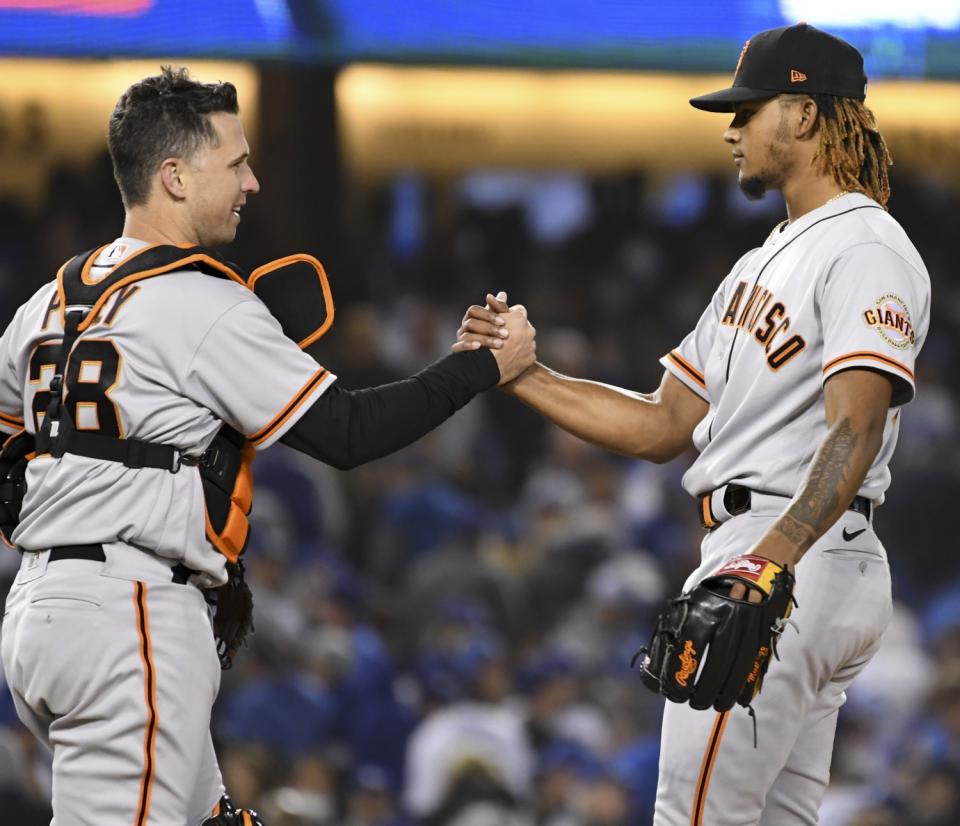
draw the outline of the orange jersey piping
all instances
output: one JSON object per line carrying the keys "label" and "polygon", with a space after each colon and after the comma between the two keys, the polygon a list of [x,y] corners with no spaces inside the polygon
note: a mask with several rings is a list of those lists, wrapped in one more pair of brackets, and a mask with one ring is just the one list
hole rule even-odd
{"label": "orange jersey piping", "polygon": [[686,375],[702,388],[706,391],[706,387],[704,375],[698,371],[691,365],[676,353],[676,351],[671,351],[666,357],[683,371]]}
{"label": "orange jersey piping", "polygon": [[324,368],[320,368],[294,396],[291,400],[271,422],[259,431],[247,437],[255,446],[263,443],[291,417],[302,405],[319,384],[331,373]]}
{"label": "orange jersey piping", "polygon": [[156,678],[152,655],[152,649],[149,632],[149,622],[146,597],[147,587],[144,582],[135,581],[135,603],[137,615],[137,628],[141,646],[140,652],[145,674],[144,688],[148,717],[144,743],[144,769],[141,781],[135,826],[146,826],[149,817],[150,799],[155,769],[155,744],[158,721],[156,698]]}
{"label": "orange jersey piping", "polygon": [[[129,284],[135,283],[150,277],[188,268],[190,264],[202,262],[224,274],[231,280],[246,286],[245,281],[226,265],[203,253],[195,253],[166,265],[143,271],[132,273],[110,285],[99,297],[78,326],[78,331],[83,332],[91,325],[108,299],[118,290]],[[61,304],[60,311],[61,325],[65,327],[66,299],[62,275],[69,261],[58,271],[57,286]],[[90,256],[85,263],[81,276],[86,284],[87,279],[86,274],[104,247],[102,247]],[[104,280],[118,267],[125,264],[134,257],[143,253],[153,247],[148,247],[138,251],[113,267]]]}
{"label": "orange jersey piping", "polygon": [[24,420],[13,415],[0,412],[0,425],[13,428],[18,430],[22,430],[24,426]]}
{"label": "orange jersey piping", "polygon": [[832,368],[849,361],[862,360],[870,360],[879,362],[889,367],[895,368],[909,377],[912,382],[914,379],[914,373],[907,367],[903,364],[889,357],[882,354],[870,351],[857,351],[838,357],[834,359],[824,366],[823,371],[825,373],[829,372]]}
{"label": "orange jersey piping", "polygon": [[703,816],[706,804],[707,794],[721,739],[729,716],[729,712],[720,712],[717,716],[709,739],[707,749],[704,756],[694,796],[694,804],[690,822],[691,826],[703,826]]}
{"label": "orange jersey piping", "polygon": [[[90,286],[96,285],[100,281],[95,281],[90,278],[90,272],[96,260],[104,249],[111,245],[107,244],[100,248],[86,260],[81,270],[81,279],[84,284]],[[158,246],[158,244],[153,244],[145,247],[132,253],[113,266],[102,280],[106,280],[117,268],[125,264],[134,258]]]}

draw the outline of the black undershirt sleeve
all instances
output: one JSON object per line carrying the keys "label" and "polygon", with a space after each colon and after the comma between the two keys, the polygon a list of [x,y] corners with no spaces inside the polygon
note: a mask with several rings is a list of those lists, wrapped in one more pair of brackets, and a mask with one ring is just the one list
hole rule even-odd
{"label": "black undershirt sleeve", "polygon": [[367,389],[345,390],[334,385],[324,392],[281,438],[281,442],[339,469],[349,469],[393,452],[413,442],[439,425],[479,393],[496,385],[500,377],[499,369],[492,353],[486,347],[473,351],[450,354],[409,378]]}

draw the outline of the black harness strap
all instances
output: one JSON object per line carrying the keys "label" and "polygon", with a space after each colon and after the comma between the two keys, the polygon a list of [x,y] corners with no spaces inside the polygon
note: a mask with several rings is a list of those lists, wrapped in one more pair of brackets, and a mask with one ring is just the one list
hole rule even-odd
{"label": "black harness strap", "polygon": [[88,308],[79,329],[81,333],[91,322],[113,292],[141,280],[189,268],[217,277],[226,278],[245,285],[246,279],[238,267],[211,250],[200,246],[180,247],[172,245],[156,245],[144,249],[131,255],[107,272],[105,276],[94,281],[89,275],[97,257],[104,247],[91,250],[72,259],[58,272],[58,285],[64,309],[74,306]]}
{"label": "black harness strap", "polygon": [[71,307],[65,310],[64,333],[57,359],[55,374],[48,387],[51,395],[41,427],[36,437],[37,453],[47,453],[59,457],[63,452],[57,452],[62,438],[62,431],[64,424],[72,431],[72,420],[68,411],[65,418],[62,415],[65,409],[62,403],[64,377],[70,353],[78,336],[78,328],[86,313],[84,308]]}
{"label": "black harness strap", "polygon": [[[177,449],[169,445],[128,438],[123,439],[91,433],[78,432],[70,426],[62,428],[60,437],[50,452],[57,458],[67,453],[121,463],[129,468],[142,468],[147,467],[165,469],[176,474],[182,464],[196,464],[198,460],[190,460]],[[69,414],[62,421],[69,420]]]}
{"label": "black harness strap", "polygon": [[216,277],[229,278],[244,283],[244,278],[237,268],[203,247],[184,248],[170,245],[158,245],[135,254],[111,270],[103,279],[93,282],[86,277],[102,248],[91,250],[70,260],[58,274],[58,288],[61,293],[64,333],[50,390],[51,396],[36,442],[37,451],[59,458],[67,453],[120,463],[130,468],[157,468],[176,473],[183,464],[195,465],[204,461],[204,457],[189,457],[170,445],[129,438],[118,438],[95,433],[77,431],[67,406],[63,402],[64,385],[70,354],[80,333],[92,323],[94,316],[113,292],[138,281],[190,267]]}

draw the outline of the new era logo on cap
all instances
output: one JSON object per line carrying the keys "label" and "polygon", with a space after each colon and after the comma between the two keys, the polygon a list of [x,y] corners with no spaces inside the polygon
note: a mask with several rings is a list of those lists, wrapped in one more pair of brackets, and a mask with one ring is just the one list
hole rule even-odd
{"label": "new era logo on cap", "polygon": [[790,77],[791,83],[796,83],[805,81],[808,79],[806,74],[803,73],[796,69],[791,69],[790,73]]}

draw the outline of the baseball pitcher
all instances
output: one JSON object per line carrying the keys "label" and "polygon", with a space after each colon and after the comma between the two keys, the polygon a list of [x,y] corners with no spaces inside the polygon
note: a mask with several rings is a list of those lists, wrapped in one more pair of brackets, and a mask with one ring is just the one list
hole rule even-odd
{"label": "baseball pitcher", "polygon": [[[927,334],[931,290],[923,261],[887,208],[889,154],[865,101],[866,82],[861,55],[847,42],[803,23],[759,33],[741,51],[732,87],[690,100],[699,109],[733,114],[724,136],[747,198],[776,188],[784,197],[788,217],[757,247],[737,261],[709,301],[696,327],[661,363],[666,370],[658,390],[645,395],[560,375],[537,363],[503,389],[577,436],[628,456],[666,463],[693,446],[699,454],[682,479],[705,531],[700,565],[662,612],[651,641],[636,660],[644,684],[666,696],[655,826],[813,826],[828,779],[836,721],[846,688],[875,652],[891,614],[891,584],[886,552],[873,528],[873,513],[884,501],[903,408],[915,393],[915,361]],[[469,308],[455,349],[465,351],[491,341],[495,315],[509,308],[490,294],[487,307]]]}

